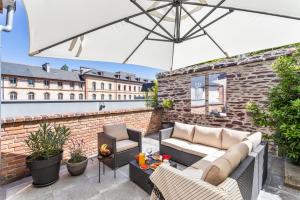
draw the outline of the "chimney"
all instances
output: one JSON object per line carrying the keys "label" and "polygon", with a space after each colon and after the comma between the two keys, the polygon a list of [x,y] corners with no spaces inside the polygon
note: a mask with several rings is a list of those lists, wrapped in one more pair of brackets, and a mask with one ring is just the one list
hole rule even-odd
{"label": "chimney", "polygon": [[49,63],[46,63],[42,65],[43,70],[49,73],[50,71],[50,67]]}

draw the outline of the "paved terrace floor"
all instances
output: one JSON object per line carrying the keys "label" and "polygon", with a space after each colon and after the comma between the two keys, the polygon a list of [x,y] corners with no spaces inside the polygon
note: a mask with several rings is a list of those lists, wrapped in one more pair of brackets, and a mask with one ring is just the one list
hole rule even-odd
{"label": "paved terrace floor", "polygon": [[[0,200],[4,199],[11,200],[93,200],[144,200],[149,199],[148,193],[146,193],[136,185],[129,180],[128,165],[118,169],[116,179],[113,178],[113,171],[107,168],[105,176],[101,176],[101,183],[98,183],[98,162],[95,158],[90,160],[86,171],[83,175],[76,177],[70,177],[64,165],[62,166],[60,178],[55,184],[45,188],[35,188],[31,186],[31,177],[28,177],[21,180],[5,186],[0,191]],[[287,187],[283,185],[283,160],[270,155],[268,177],[264,190],[260,192],[259,200],[300,200],[300,191]],[[155,136],[143,138],[143,150],[145,151],[150,146],[154,151],[158,151],[158,146],[157,135],[153,135]],[[183,169],[184,166],[179,165],[179,169]]]}

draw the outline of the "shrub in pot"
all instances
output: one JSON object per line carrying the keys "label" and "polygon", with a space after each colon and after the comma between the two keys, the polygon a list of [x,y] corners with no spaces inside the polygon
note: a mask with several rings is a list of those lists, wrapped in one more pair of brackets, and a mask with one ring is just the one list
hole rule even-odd
{"label": "shrub in pot", "polygon": [[67,139],[70,134],[70,130],[64,126],[58,125],[51,125],[47,123],[42,123],[38,130],[31,133],[25,141],[30,150],[31,154],[26,158],[26,164],[30,171],[32,176],[33,181],[33,185],[37,187],[42,187],[50,185],[57,181],[59,177],[60,164],[62,159],[63,147]]}
{"label": "shrub in pot", "polygon": [[71,176],[77,176],[83,174],[87,166],[88,160],[84,153],[83,152],[84,141],[82,140],[72,140],[72,145],[70,148],[70,158],[67,162],[67,169]]}

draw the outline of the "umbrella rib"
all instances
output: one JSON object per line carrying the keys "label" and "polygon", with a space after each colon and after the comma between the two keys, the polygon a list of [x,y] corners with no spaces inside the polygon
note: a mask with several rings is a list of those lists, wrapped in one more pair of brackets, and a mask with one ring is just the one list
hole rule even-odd
{"label": "umbrella rib", "polygon": [[222,4],[227,0],[221,0],[218,4],[209,11],[199,22],[196,22],[196,25],[189,30],[183,37],[183,38],[187,38],[185,37],[187,36],[196,28],[208,17],[218,8],[222,5],[220,4]]}
{"label": "umbrella rib", "polygon": [[[106,24],[100,26],[89,30],[73,36],[55,43],[51,45],[47,46],[43,48],[30,53],[28,54],[31,56],[33,56],[51,48],[61,44],[69,41],[70,40],[74,39],[83,35],[85,35],[96,31],[104,28],[115,24],[131,18],[137,17],[146,13],[142,12],[139,12],[139,13],[134,14],[125,18],[120,19]],[[152,8],[147,10],[146,12],[153,12],[153,11],[161,9],[169,6],[173,4],[174,3],[169,3],[158,7]]]}
{"label": "umbrella rib", "polygon": [[153,17],[141,6],[135,1],[137,0],[130,0],[133,4],[137,6],[143,13],[144,11],[145,16],[146,15],[156,24],[167,34],[172,38],[174,37],[168,32],[170,31],[168,31],[160,24],[153,18],[155,17]]}
{"label": "umbrella rib", "polygon": [[132,56],[144,42],[155,29],[167,15],[173,8],[173,7],[172,5],[169,9],[157,23],[149,32],[137,46],[124,61],[123,64],[125,64]]}
{"label": "umbrella rib", "polygon": [[133,25],[145,30],[150,31],[152,31],[152,33],[164,38],[171,41],[173,39],[166,37],[168,36],[165,36],[153,30],[153,31],[145,27],[140,25],[133,22],[128,19],[129,20],[125,20],[125,22],[126,22]]}
{"label": "umbrella rib", "polygon": [[203,30],[205,35],[207,35],[212,42],[219,48],[226,57],[228,57],[227,51],[226,53],[221,47],[210,35],[210,34],[207,33],[203,27],[201,27],[201,25],[197,23],[196,19],[188,13],[184,7],[182,5],[182,8],[188,15],[198,26],[200,29],[201,30]]}
{"label": "umbrella rib", "polygon": [[286,15],[279,14],[267,12],[254,10],[240,8],[225,6],[218,6],[218,7],[215,5],[207,4],[192,2],[183,2],[183,4],[193,5],[200,6],[210,7],[223,9],[227,9],[239,11],[253,13],[265,15],[269,15],[272,16],[285,18],[297,20],[300,20],[300,18],[298,17],[297,17]]}

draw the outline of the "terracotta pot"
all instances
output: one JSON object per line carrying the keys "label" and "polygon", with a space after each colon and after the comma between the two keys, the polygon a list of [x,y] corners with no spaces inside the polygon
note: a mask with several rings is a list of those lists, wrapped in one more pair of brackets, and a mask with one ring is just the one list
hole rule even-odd
{"label": "terracotta pot", "polygon": [[68,171],[71,176],[77,176],[83,174],[87,166],[88,160],[85,156],[85,160],[81,161],[83,162],[75,163],[69,162],[69,160],[66,162]]}

